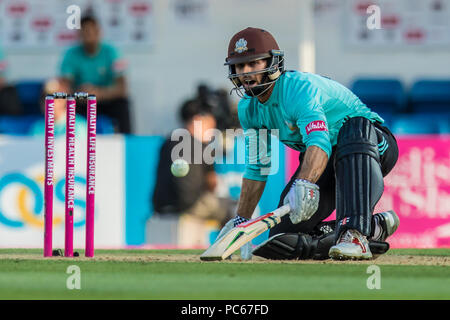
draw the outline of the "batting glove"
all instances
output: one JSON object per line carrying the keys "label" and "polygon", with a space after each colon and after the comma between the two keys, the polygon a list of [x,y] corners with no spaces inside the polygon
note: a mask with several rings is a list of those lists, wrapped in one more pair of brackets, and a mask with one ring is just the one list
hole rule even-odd
{"label": "batting glove", "polygon": [[288,193],[284,199],[284,204],[289,204],[291,208],[290,217],[292,223],[296,224],[300,222],[309,220],[318,208],[320,195],[318,186],[306,180],[300,179],[296,179],[290,189]]}

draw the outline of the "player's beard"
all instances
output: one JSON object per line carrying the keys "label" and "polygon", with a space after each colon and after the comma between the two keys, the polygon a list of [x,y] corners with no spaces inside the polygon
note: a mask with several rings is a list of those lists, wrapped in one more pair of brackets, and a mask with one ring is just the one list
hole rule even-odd
{"label": "player's beard", "polygon": [[245,94],[252,97],[256,97],[263,93],[266,89],[267,90],[271,83],[267,83],[268,78],[267,74],[264,74],[263,78],[262,78],[260,83],[256,86],[252,88],[245,89],[245,87],[244,85]]}

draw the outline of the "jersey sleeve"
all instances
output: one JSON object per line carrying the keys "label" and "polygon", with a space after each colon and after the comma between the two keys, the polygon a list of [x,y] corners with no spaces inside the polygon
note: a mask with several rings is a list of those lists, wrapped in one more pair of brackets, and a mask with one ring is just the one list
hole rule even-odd
{"label": "jersey sleeve", "polygon": [[1,78],[5,77],[7,65],[7,62],[4,54],[1,48],[0,49],[0,78]]}
{"label": "jersey sleeve", "polygon": [[245,169],[243,177],[250,180],[266,181],[270,173],[271,163],[271,141],[270,130],[259,128],[259,126],[251,121],[251,117],[245,109],[238,107],[238,114],[240,122],[244,132],[245,146]]}
{"label": "jersey sleeve", "polygon": [[115,47],[111,46],[110,48],[111,52],[112,73],[115,79],[120,78],[118,77],[124,76],[127,68],[127,62],[123,55],[123,54],[120,50]]}
{"label": "jersey sleeve", "polygon": [[288,112],[295,122],[303,138],[303,142],[307,148],[311,146],[317,146],[327,153],[328,158],[330,158],[332,148],[329,134],[327,121],[323,107],[322,107],[328,98],[326,94],[322,92],[316,87],[306,81],[297,83],[288,90],[286,92],[284,97]]}

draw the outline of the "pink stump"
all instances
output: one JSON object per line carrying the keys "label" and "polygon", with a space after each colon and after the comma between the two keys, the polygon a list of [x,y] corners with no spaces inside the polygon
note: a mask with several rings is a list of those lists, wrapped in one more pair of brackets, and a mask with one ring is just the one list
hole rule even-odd
{"label": "pink stump", "polygon": [[44,257],[52,257],[52,244],[53,210],[53,191],[54,169],[54,97],[50,95],[45,98],[45,170],[44,193]]}
{"label": "pink stump", "polygon": [[97,102],[95,96],[89,95],[87,102],[88,134],[87,135],[87,170],[86,175],[87,179],[86,198],[86,233],[85,256],[88,257],[94,257],[94,217],[95,207],[94,203],[95,193],[95,180],[96,158],[96,132],[97,110]]}
{"label": "pink stump", "polygon": [[65,257],[73,257],[73,217],[74,211],[75,189],[75,127],[76,105],[76,101],[73,96],[69,96],[67,99],[66,128],[66,151],[65,194]]}

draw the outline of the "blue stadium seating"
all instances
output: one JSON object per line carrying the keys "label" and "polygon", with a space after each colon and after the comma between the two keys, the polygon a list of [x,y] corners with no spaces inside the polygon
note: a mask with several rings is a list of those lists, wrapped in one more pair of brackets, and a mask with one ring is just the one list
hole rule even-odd
{"label": "blue stadium seating", "polygon": [[449,133],[450,127],[447,119],[439,115],[434,114],[422,113],[416,113],[418,114],[405,115],[399,116],[395,121],[394,119],[390,128],[394,134],[444,134]]}
{"label": "blue stadium seating", "polygon": [[40,100],[42,93],[44,82],[44,80],[26,80],[22,81],[18,81],[15,85],[17,91],[24,110],[24,114],[35,115],[42,114],[42,112],[40,104]]}
{"label": "blue stadium seating", "polygon": [[441,134],[450,134],[450,121],[449,119],[441,118],[441,121],[439,123],[439,130]]}
{"label": "blue stadium seating", "polygon": [[0,134],[19,135],[28,135],[31,128],[35,121],[43,118],[43,116],[35,115],[27,115],[23,116],[0,116]]}
{"label": "blue stadium seating", "polygon": [[412,112],[435,113],[444,113],[448,118],[450,115],[450,79],[448,80],[420,80],[414,83],[411,89],[410,95],[411,103]]}
{"label": "blue stadium seating", "polygon": [[108,116],[102,115],[98,115],[97,120],[97,134],[113,134],[114,132],[114,126],[112,120]]}
{"label": "blue stadium seating", "polygon": [[407,104],[406,94],[402,84],[398,79],[382,78],[361,78],[354,81],[351,86],[351,90],[369,107],[374,111],[378,113],[383,117],[388,118],[393,114],[405,111]]}
{"label": "blue stadium seating", "polygon": [[385,112],[377,112],[383,119],[384,121],[383,126],[386,126],[390,128],[393,122],[393,120],[397,118],[394,114]]}

